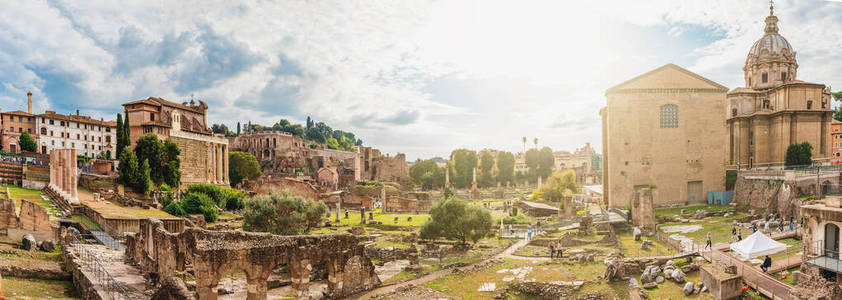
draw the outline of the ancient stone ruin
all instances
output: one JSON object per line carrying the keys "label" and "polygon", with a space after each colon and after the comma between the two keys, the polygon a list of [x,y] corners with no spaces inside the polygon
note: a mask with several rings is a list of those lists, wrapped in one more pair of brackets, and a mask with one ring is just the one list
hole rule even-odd
{"label": "ancient stone ruin", "polygon": [[[337,298],[370,289],[380,284],[373,265],[356,238],[349,234],[295,236],[282,236],[265,233],[252,233],[232,231],[210,231],[192,228],[177,234],[167,232],[160,220],[143,220],[139,233],[128,233],[126,239],[126,257],[138,265],[149,277],[163,282],[181,280],[175,275],[185,271],[188,263],[192,264],[196,280],[196,291],[200,299],[217,299],[217,285],[226,271],[233,269],[243,270],[247,280],[247,299],[267,299],[267,279],[274,269],[285,265],[289,270],[296,299],[309,299],[314,297],[309,291],[311,272],[327,272],[327,290],[323,296]],[[317,270],[316,265],[323,265],[328,270]]]}
{"label": "ancient stone ruin", "polygon": [[49,240],[54,238],[54,232],[49,222],[49,216],[45,208],[27,200],[21,200],[20,214],[16,215],[14,203],[12,199],[0,199],[0,230],[6,230],[9,239],[19,241],[24,235],[29,234],[33,235],[37,241]]}
{"label": "ancient stone ruin", "polygon": [[76,149],[55,149],[50,152],[50,182],[47,188],[49,193],[54,199],[58,198],[66,203],[75,204],[79,203],[77,192],[77,188]]}
{"label": "ancient stone ruin", "polygon": [[635,226],[640,227],[645,234],[654,234],[655,230],[655,224],[652,189],[648,188],[642,188],[635,191],[631,207],[632,221]]}

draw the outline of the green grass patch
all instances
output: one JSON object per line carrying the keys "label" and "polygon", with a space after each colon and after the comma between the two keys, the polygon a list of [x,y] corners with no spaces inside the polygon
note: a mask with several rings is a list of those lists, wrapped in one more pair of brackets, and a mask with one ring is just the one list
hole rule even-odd
{"label": "green grass patch", "polygon": [[22,278],[7,276],[3,276],[2,281],[2,286],[6,296],[15,299],[24,299],[28,298],[35,299],[82,299],[74,288],[71,281],[62,281]]}
{"label": "green grass patch", "polygon": [[679,215],[682,209],[691,214],[693,214],[697,210],[704,210],[710,212],[725,211],[733,209],[728,205],[698,205],[694,206],[690,206],[674,208],[661,208],[655,209],[655,216],[670,216]]}
{"label": "green grass patch", "polygon": [[[404,227],[420,227],[431,215],[424,213],[419,214],[407,213],[383,213],[380,209],[374,210],[374,220],[381,222],[385,225]],[[351,226],[359,226],[361,220],[359,211],[349,211],[347,220],[345,217],[344,212],[340,214],[340,224],[343,224]],[[335,215],[334,217],[335,210],[331,210],[331,222],[335,221]],[[368,221],[369,215],[366,211],[366,220]],[[397,216],[398,221],[394,222]]]}
{"label": "green grass patch", "polygon": [[[731,231],[733,220],[745,216],[745,213],[737,213],[733,216],[727,217],[716,216],[690,223],[672,222],[662,224],[660,228],[665,226],[686,225],[700,225],[704,228],[693,232],[687,233],[678,233],[694,240],[698,244],[704,245],[706,241],[707,233],[711,232],[711,239],[713,244],[731,241]],[[744,238],[751,234],[751,232],[744,229],[742,233]],[[666,233],[668,236],[674,233]]]}
{"label": "green grass patch", "polygon": [[71,219],[72,220],[79,223],[85,228],[89,230],[93,230],[100,231],[102,230],[102,227],[97,223],[86,216],[84,215],[73,215],[72,214]]}

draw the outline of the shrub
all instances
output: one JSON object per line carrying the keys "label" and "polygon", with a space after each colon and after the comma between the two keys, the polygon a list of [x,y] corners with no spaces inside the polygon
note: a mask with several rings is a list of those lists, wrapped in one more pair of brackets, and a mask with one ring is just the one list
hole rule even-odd
{"label": "shrub", "polygon": [[206,195],[201,193],[189,192],[184,195],[181,205],[188,214],[195,214],[202,213],[201,208],[203,206],[214,206],[213,201]]}
{"label": "shrub", "polygon": [[503,218],[503,223],[506,224],[527,224],[531,221],[524,215],[519,215],[515,216],[508,216]]}
{"label": "shrub", "polygon": [[232,188],[218,186],[211,184],[193,184],[187,188],[186,193],[199,193],[208,196],[219,208],[229,210],[237,210],[242,209],[244,205],[244,201],[246,197],[246,193]]}
{"label": "shrub", "polygon": [[165,205],[164,211],[172,215],[177,216],[183,216],[187,214],[183,208],[181,204],[181,202],[171,202],[171,203],[166,206]]}
{"label": "shrub", "polygon": [[165,208],[170,205],[173,201],[173,197],[172,192],[167,191],[160,197],[159,202],[161,205],[161,206]]}
{"label": "shrub", "polygon": [[510,215],[514,217],[514,216],[518,216],[518,207],[516,206],[512,206],[511,212]]}
{"label": "shrub", "polygon": [[215,206],[209,205],[204,205],[199,208],[202,215],[203,215],[206,222],[213,222],[217,219],[219,215],[218,211]]}
{"label": "shrub", "polygon": [[327,209],[324,203],[317,203],[311,199],[305,199],[301,197],[295,196],[288,190],[284,190],[282,193],[256,196],[246,201],[243,211],[244,222],[243,223],[243,230],[250,231],[270,232],[276,234],[291,235],[307,233],[312,228],[318,225],[325,213]]}

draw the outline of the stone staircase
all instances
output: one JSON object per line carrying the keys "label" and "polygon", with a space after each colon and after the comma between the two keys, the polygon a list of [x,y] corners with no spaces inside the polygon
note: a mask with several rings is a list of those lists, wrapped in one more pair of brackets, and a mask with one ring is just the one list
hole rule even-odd
{"label": "stone staircase", "polygon": [[60,209],[65,217],[69,216],[73,213],[73,209],[69,202],[64,198],[62,194],[54,189],[52,185],[48,185],[41,191],[46,195],[52,200],[56,207]]}
{"label": "stone staircase", "polygon": [[0,162],[0,183],[4,183],[8,184],[19,185],[22,183],[24,175],[23,172],[23,165],[11,163]]}

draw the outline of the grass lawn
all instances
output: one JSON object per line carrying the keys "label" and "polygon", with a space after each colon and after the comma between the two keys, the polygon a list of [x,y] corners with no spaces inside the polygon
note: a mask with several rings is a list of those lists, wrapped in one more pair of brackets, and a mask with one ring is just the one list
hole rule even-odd
{"label": "grass lawn", "polygon": [[668,216],[679,215],[682,209],[687,211],[688,213],[693,214],[697,210],[704,210],[709,212],[713,212],[726,210],[730,210],[734,207],[727,205],[695,205],[697,206],[692,206],[673,208],[663,208],[655,209],[655,216]]}
{"label": "grass lawn", "polygon": [[[406,213],[382,213],[380,209],[374,210],[374,220],[382,222],[385,225],[393,225],[403,227],[420,227],[431,215],[424,213],[420,214]],[[340,214],[340,224],[345,224],[351,226],[360,226],[360,211],[348,211],[349,218],[345,218],[344,212]],[[335,210],[331,210],[331,222],[335,221],[335,215],[334,217]],[[398,223],[394,221],[395,217],[398,217]],[[366,218],[368,221],[368,212],[366,212]],[[410,216],[412,220],[407,220]]]}
{"label": "grass lawn", "polygon": [[[492,299],[494,292],[479,292],[478,288],[485,283],[495,283],[498,290],[507,285],[518,281],[516,279],[506,282],[503,278],[515,276],[510,270],[522,268],[531,269],[523,278],[523,280],[534,280],[538,282],[567,281],[583,280],[584,281],[593,280],[604,273],[605,266],[601,263],[592,263],[584,265],[565,265],[558,263],[525,261],[505,259],[504,262],[480,271],[450,275],[425,283],[424,286],[437,290],[452,296],[456,296],[465,299]],[[607,295],[607,299],[618,298],[623,299],[627,298],[628,293],[625,282],[617,283],[588,283],[583,286],[580,292],[597,291]],[[528,294],[520,296],[529,298]]]}
{"label": "grass lawn", "polygon": [[54,251],[50,252],[36,251],[26,251],[17,247],[17,241],[8,241],[6,242],[0,243],[0,258],[5,259],[17,259],[22,261],[29,260],[36,260],[52,262],[61,262],[61,248],[57,247]]}
{"label": "grass lawn", "polygon": [[675,254],[675,251],[671,248],[658,240],[654,236],[650,237],[643,236],[641,240],[650,240],[654,244],[646,250],[641,250],[640,247],[642,241],[634,241],[634,237],[630,234],[620,233],[618,235],[622,249],[622,253],[627,257],[639,257],[662,256]]}
{"label": "grass lawn", "polygon": [[[643,289],[647,292],[651,299],[707,299],[711,298],[710,293],[703,293],[687,296],[684,295],[683,290],[684,283],[678,283],[668,280],[663,283],[658,285],[658,287],[649,290]],[[700,271],[694,271],[686,275],[686,280],[694,282],[695,285],[698,285],[700,278]],[[640,280],[640,275],[635,275],[638,281]]]}
{"label": "grass lawn", "polygon": [[[661,227],[665,226],[680,225],[701,225],[703,228],[694,232],[686,233],[678,233],[694,240],[698,244],[704,245],[707,234],[710,231],[712,243],[731,242],[731,229],[733,220],[745,216],[743,213],[738,213],[733,216],[727,217],[716,216],[690,223],[672,222],[662,224]],[[743,238],[746,238],[752,232],[743,230]],[[665,233],[669,235],[674,233]]]}
{"label": "grass lawn", "polygon": [[12,276],[2,276],[2,286],[5,296],[15,299],[82,299],[74,288],[71,281],[60,281],[36,279],[11,277]]}
{"label": "grass lawn", "polygon": [[84,215],[73,215],[72,214],[71,219],[72,220],[79,223],[85,228],[89,230],[92,230],[101,231],[102,229],[100,225],[86,216]]}
{"label": "grass lawn", "polygon": [[[782,281],[788,284],[793,286],[796,284],[794,280],[794,276],[792,276],[792,272],[799,271],[801,266],[797,266],[792,268],[788,269],[787,277],[781,280]],[[772,275],[774,276],[772,277],[781,278],[781,274],[780,273],[776,273]]]}

